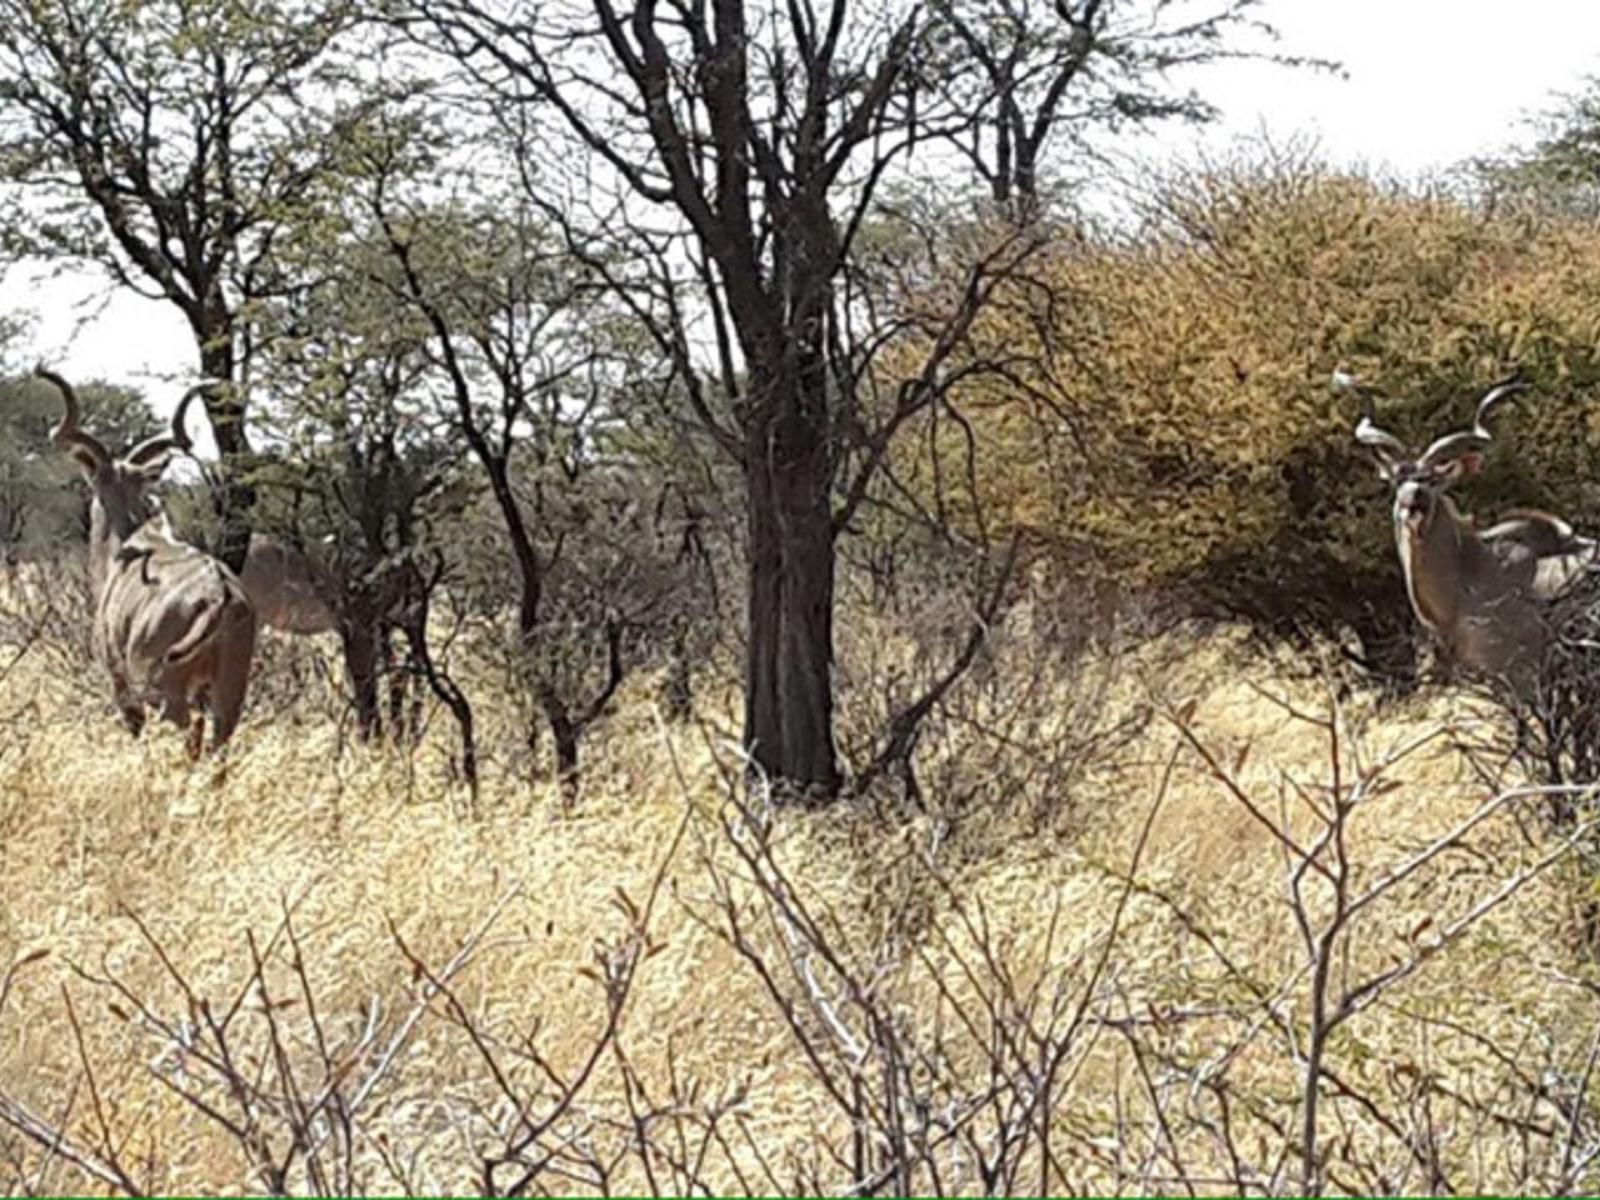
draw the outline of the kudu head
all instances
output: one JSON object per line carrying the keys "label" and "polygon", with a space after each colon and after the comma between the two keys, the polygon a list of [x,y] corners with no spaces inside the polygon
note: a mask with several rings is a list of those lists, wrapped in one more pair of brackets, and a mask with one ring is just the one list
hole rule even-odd
{"label": "kudu head", "polygon": [[72,457],[81,468],[92,490],[92,540],[97,544],[110,540],[121,543],[157,512],[151,492],[176,452],[189,452],[193,446],[183,426],[190,404],[212,385],[202,384],[190,389],[182,399],[172,419],[169,432],[145,439],[119,458],[81,425],[81,407],[73,386],[58,374],[40,365],[34,373],[54,386],[61,394],[66,413],[51,433],[52,444]]}
{"label": "kudu head", "polygon": [[1355,429],[1355,439],[1374,455],[1381,477],[1393,487],[1392,513],[1397,541],[1416,543],[1426,538],[1436,521],[1461,518],[1446,494],[1453,485],[1479,472],[1492,437],[1486,423],[1496,406],[1510,396],[1527,389],[1528,385],[1515,374],[1493,385],[1478,402],[1473,426],[1438,437],[1416,455],[1401,439],[1376,424],[1373,392],[1343,373],[1335,373],[1335,387],[1356,392],[1362,398],[1362,415]]}

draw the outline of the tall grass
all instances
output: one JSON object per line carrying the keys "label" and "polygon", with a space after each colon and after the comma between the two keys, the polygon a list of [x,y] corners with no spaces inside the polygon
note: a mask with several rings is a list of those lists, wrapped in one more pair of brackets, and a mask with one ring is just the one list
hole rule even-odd
{"label": "tall grass", "polygon": [[[221,770],[185,766],[178,734],[158,728],[128,740],[99,693],[32,648],[0,679],[0,975],[0,1191],[324,1192],[794,1192],[1594,1190],[1600,1129],[1588,1097],[1597,1029],[1593,971],[1584,952],[1579,867],[1486,749],[1486,719],[1447,695],[1387,706],[1308,680],[1302,664],[1263,656],[1233,634],[1172,635],[1051,665],[1055,688],[1038,683],[1036,654],[1013,617],[982,680],[940,716],[918,755],[921,807],[855,799],[822,813],[770,808],[746,790],[711,686],[701,692],[702,725],[666,725],[642,677],[595,736],[575,807],[509,749],[523,740],[479,684],[489,755],[476,816],[451,778],[449,731],[435,728],[416,751],[340,742],[336,703],[313,671],[289,710],[259,700]],[[1403,966],[1318,1043],[1319,1068],[1308,1076],[1313,1008]],[[1023,760],[1091,725],[1123,734],[1083,740],[1070,772],[1031,771]],[[892,656],[897,629],[861,612],[843,625]],[[1068,707],[1096,654],[1106,663],[1093,713]],[[1336,878],[1350,897],[1379,890],[1357,913],[1340,915]],[[1307,1139],[1308,1077],[1321,1108]]]}

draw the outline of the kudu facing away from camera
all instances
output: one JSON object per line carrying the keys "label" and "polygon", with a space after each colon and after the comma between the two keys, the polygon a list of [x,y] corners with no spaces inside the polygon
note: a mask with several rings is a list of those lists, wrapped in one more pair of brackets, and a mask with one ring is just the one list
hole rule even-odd
{"label": "kudu facing away from camera", "polygon": [[1364,412],[1355,429],[1355,439],[1374,453],[1382,477],[1393,486],[1392,516],[1395,540],[1411,603],[1417,618],[1460,664],[1487,674],[1522,678],[1537,667],[1548,638],[1544,608],[1596,559],[1596,542],[1578,536],[1562,518],[1534,510],[1512,510],[1498,523],[1482,531],[1456,508],[1447,489],[1478,471],[1492,438],[1485,423],[1496,405],[1528,386],[1514,376],[1491,387],[1478,403],[1473,427],[1440,436],[1415,457],[1401,439],[1376,425],[1372,393],[1347,376],[1336,373],[1335,387],[1360,393]]}
{"label": "kudu facing away from camera", "polygon": [[191,449],[183,425],[190,403],[204,390],[202,385],[186,394],[173,417],[170,434],[149,437],[119,459],[80,425],[80,407],[74,389],[60,376],[40,366],[36,373],[60,390],[66,415],[51,433],[53,443],[79,463],[92,489],[89,560],[94,616],[94,650],[112,676],[115,701],[128,728],[137,735],[144,725],[146,704],[160,704],[163,717],[188,729],[190,758],[198,758],[204,743],[203,715],[191,722],[191,708],[202,703],[211,710],[214,747],[223,745],[235,729],[244,702],[256,634],[256,616],[238,577],[216,558],[173,538],[150,493],[175,451]]}

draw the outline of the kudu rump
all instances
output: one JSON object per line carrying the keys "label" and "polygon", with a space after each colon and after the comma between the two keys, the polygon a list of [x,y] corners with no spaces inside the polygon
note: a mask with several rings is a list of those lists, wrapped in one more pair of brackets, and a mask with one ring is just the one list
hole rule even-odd
{"label": "kudu rump", "polygon": [[74,389],[60,376],[40,366],[36,373],[60,390],[66,416],[52,431],[52,442],[79,463],[92,490],[89,560],[91,589],[95,607],[93,638],[95,652],[112,676],[115,701],[128,728],[137,735],[144,725],[146,704],[160,704],[163,717],[189,730],[190,758],[200,756],[205,718],[190,709],[203,704],[211,710],[214,747],[223,745],[235,729],[244,701],[256,635],[256,614],[238,578],[216,558],[173,538],[149,493],[176,451],[191,449],[183,424],[190,404],[204,388],[191,389],[177,408],[169,434],[150,437],[117,460],[97,438],[80,427],[80,408]]}
{"label": "kudu rump", "polygon": [[1355,439],[1375,455],[1381,476],[1393,486],[1393,530],[1410,600],[1417,618],[1458,663],[1491,675],[1522,677],[1536,669],[1549,638],[1545,607],[1595,561],[1596,542],[1577,536],[1567,522],[1551,514],[1525,509],[1508,511],[1500,522],[1482,531],[1457,509],[1447,490],[1478,471],[1492,439],[1486,423],[1495,407],[1528,385],[1513,377],[1492,386],[1478,403],[1473,427],[1440,436],[1416,456],[1398,437],[1376,425],[1372,392],[1344,374],[1335,374],[1335,387],[1360,393],[1364,412],[1355,429]]}

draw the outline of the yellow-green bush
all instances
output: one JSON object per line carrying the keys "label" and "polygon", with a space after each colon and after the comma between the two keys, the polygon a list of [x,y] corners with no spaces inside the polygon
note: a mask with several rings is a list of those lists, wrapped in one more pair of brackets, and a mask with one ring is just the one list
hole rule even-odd
{"label": "yellow-green bush", "polygon": [[[958,397],[979,442],[977,490],[992,528],[1020,531],[1048,551],[1135,587],[1170,590],[1275,624],[1362,622],[1358,609],[1404,618],[1381,484],[1351,439],[1356,402],[1328,387],[1332,370],[1341,365],[1382,390],[1380,421],[1418,442],[1470,421],[1474,396],[1515,364],[1527,371],[1535,390],[1496,418],[1504,446],[1461,502],[1488,515],[1505,503],[1544,504],[1592,526],[1600,513],[1596,466],[1600,443],[1600,229],[1477,210],[1445,194],[1423,195],[1304,165],[1279,165],[1182,176],[1166,185],[1141,236],[1052,247],[1024,301],[997,305],[976,333],[970,352],[1014,361],[1009,383],[987,376]],[[930,441],[952,462],[962,441],[952,429]]]}

